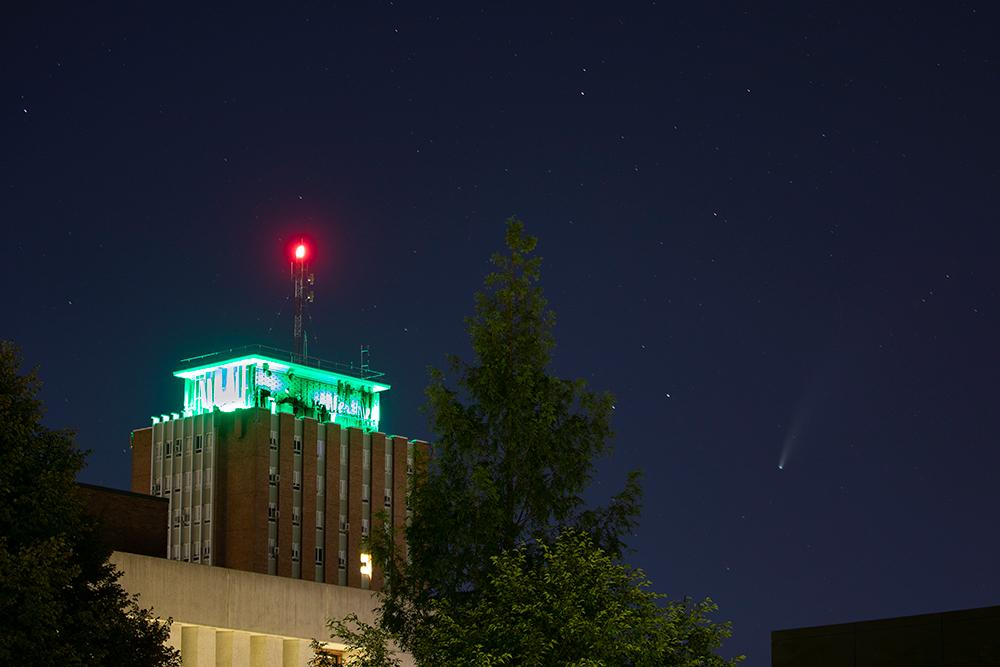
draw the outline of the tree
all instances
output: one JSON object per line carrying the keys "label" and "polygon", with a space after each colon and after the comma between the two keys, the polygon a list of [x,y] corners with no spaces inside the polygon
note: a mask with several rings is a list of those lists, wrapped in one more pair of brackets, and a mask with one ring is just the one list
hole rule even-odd
{"label": "tree", "polygon": [[[394,638],[378,623],[374,625],[362,622],[354,612],[341,619],[330,619],[327,624],[331,632],[331,637],[341,639],[347,647],[348,659],[351,667],[399,667],[400,663],[391,647]],[[328,653],[320,642],[314,640],[310,643],[316,655],[310,661],[310,667],[333,667],[342,664],[339,659]]]}
{"label": "tree", "polygon": [[507,254],[495,253],[491,260],[496,270],[486,277],[485,290],[476,295],[474,315],[466,320],[475,356],[473,364],[449,356],[448,371],[432,370],[427,406],[435,438],[433,462],[422,471],[410,497],[414,518],[405,531],[407,554],[397,553],[390,533],[373,535],[372,550],[376,562],[384,567],[390,585],[382,603],[383,622],[407,647],[423,622],[430,600],[447,599],[462,605],[486,583],[492,557],[520,546],[531,552],[565,526],[576,525],[590,532],[601,547],[615,556],[622,551],[622,536],[633,528],[640,495],[637,473],[630,477],[623,492],[604,510],[585,510],[581,496],[591,477],[594,458],[608,451],[612,396],[588,391],[583,381],[558,378],[547,372],[554,343],[552,332],[555,320],[539,287],[541,259],[534,255],[536,239],[525,234],[521,221],[511,218],[506,225]]}
{"label": "tree", "polygon": [[706,616],[716,609],[709,599],[699,604],[666,602],[664,596],[649,591],[650,583],[642,572],[617,563],[584,532],[567,528],[552,545],[542,545],[539,559],[530,558],[523,546],[494,557],[486,585],[472,606],[458,607],[446,598],[435,600],[427,622],[415,641],[427,664],[458,667],[584,665],[700,667],[721,667],[738,662],[725,660],[712,653],[729,634],[728,625],[714,625]]}
{"label": "tree", "polygon": [[117,582],[121,575],[108,560],[110,553],[98,538],[93,520],[86,515],[76,493],[74,478],[84,464],[85,454],[75,447],[71,432],[46,429],[41,423],[42,408],[37,396],[40,384],[34,372],[20,376],[18,355],[14,344],[0,340],[0,618],[0,664],[45,664],[86,665],[115,663],[122,665],[180,665],[178,653],[164,644],[169,635],[169,621],[166,625],[152,618],[148,610],[139,607],[136,596],[130,597]]}
{"label": "tree", "polygon": [[[427,407],[435,437],[433,460],[418,462],[410,497],[412,520],[405,528],[405,552],[397,547],[388,521],[370,539],[374,561],[385,570],[387,587],[381,597],[379,627],[390,634],[423,665],[453,664],[518,664],[545,641],[560,643],[544,634],[526,638],[503,634],[517,631],[516,618],[500,624],[501,600],[530,599],[526,579],[590,564],[589,572],[616,594],[622,615],[626,609],[658,640],[674,639],[698,654],[700,662],[679,660],[665,664],[724,664],[710,652],[728,634],[727,626],[712,625],[705,617],[712,605],[657,605],[658,596],[640,595],[645,579],[616,563],[624,550],[623,540],[635,525],[641,495],[638,473],[630,475],[623,490],[603,509],[587,509],[581,495],[591,480],[595,458],[608,452],[612,397],[589,391],[582,381],[559,378],[549,372],[555,319],[539,287],[541,259],[535,255],[536,239],[526,235],[521,221],[511,217],[506,230],[507,252],[493,255],[494,271],[487,276],[484,290],[476,295],[474,315],[466,320],[474,355],[471,364],[451,355],[446,371],[432,369]],[[552,595],[536,613],[548,621],[545,632],[557,632],[558,619],[576,598]],[[604,620],[597,614],[577,614],[579,632],[590,632],[580,646],[592,646]],[[566,661],[550,651],[541,651],[559,664],[600,664]],[[492,631],[489,618],[499,623]]]}

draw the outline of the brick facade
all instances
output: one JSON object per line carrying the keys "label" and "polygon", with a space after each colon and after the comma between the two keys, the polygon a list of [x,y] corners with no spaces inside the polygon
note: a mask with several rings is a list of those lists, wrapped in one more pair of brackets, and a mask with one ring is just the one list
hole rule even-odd
{"label": "brick facade", "polygon": [[[367,538],[362,537],[362,520],[368,518],[370,531],[380,530],[381,513],[390,518],[398,544],[402,544],[408,483],[407,438],[376,433],[368,434],[358,428],[347,428],[347,508],[346,561],[344,569],[339,568],[341,500],[341,427],[283,413],[275,417],[265,408],[250,408],[227,413],[215,412],[212,423],[214,442],[213,484],[204,491],[213,504],[211,522],[205,521],[201,539],[211,541],[211,564],[263,574],[269,573],[268,514],[272,418],[277,422],[277,471],[276,562],[272,564],[277,575],[312,580],[317,579],[316,547],[323,547],[322,581],[329,584],[340,584],[342,572],[349,587],[368,587],[360,572],[360,556]],[[133,432],[132,491],[150,494],[152,481],[153,429],[147,427]],[[299,567],[292,568],[293,533],[300,531]],[[382,572],[376,567],[369,587],[380,590],[384,583]],[[392,474],[386,486],[386,449],[391,455]],[[294,451],[295,431],[301,432],[302,454]],[[318,457],[317,443],[321,433],[325,444],[324,459]],[[301,471],[301,492],[293,489],[296,468]],[[324,529],[317,534],[317,510],[323,510]],[[323,495],[318,494],[317,475],[321,474],[324,481]],[[293,508],[300,517],[300,525],[293,528]],[[369,467],[363,466],[366,447],[370,452]],[[425,442],[413,445],[422,452],[429,450]],[[363,501],[363,486],[368,486],[368,499]],[[161,520],[161,527],[168,525],[169,515]],[[167,484],[162,495],[171,494]]]}

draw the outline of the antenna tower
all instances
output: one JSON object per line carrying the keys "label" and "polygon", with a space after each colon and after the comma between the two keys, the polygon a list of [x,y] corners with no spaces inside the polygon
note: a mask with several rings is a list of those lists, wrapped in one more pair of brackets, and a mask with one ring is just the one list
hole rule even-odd
{"label": "antenna tower", "polygon": [[303,362],[308,355],[307,344],[307,336],[303,324],[306,304],[314,302],[314,291],[315,279],[314,275],[309,269],[309,247],[301,241],[294,246],[291,268],[291,275],[293,286],[293,360]]}

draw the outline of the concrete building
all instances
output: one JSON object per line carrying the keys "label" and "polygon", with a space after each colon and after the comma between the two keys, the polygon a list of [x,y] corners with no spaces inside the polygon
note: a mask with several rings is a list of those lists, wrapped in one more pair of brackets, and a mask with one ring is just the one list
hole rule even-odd
{"label": "concrete building", "polygon": [[[369,591],[308,581],[301,581],[217,567],[202,567],[196,564],[115,551],[110,560],[124,572],[120,582],[130,592],[139,592],[142,606],[151,607],[160,618],[173,618],[169,644],[180,650],[183,666],[206,667],[269,666],[304,667],[314,655],[309,643],[315,638],[322,641],[330,635],[325,625],[326,619],[343,617],[353,611],[363,622],[372,623],[374,601]],[[342,659],[346,646],[335,643],[326,643],[326,651]],[[400,654],[403,665],[413,665],[412,659],[407,654]]]}
{"label": "concrete building", "polygon": [[152,425],[132,432],[132,491],[167,499],[166,559],[358,588],[380,589],[384,582],[378,568],[373,569],[363,546],[370,534],[388,523],[400,545],[407,514],[407,487],[416,461],[426,460],[428,444],[379,432],[381,394],[391,388],[371,369],[345,366],[256,345],[186,360],[173,375],[184,380],[184,402],[180,410],[152,417]]}

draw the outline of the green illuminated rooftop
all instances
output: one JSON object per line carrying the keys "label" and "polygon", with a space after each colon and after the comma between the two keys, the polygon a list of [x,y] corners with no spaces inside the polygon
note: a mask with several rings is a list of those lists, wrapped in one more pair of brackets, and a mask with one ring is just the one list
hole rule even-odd
{"label": "green illuminated rooftop", "polygon": [[[184,379],[184,407],[182,413],[184,417],[215,411],[229,412],[250,407],[266,407],[274,413],[286,413],[315,419],[324,423],[336,423],[346,427],[358,427],[369,431],[378,430],[380,415],[379,394],[391,388],[379,379],[384,375],[367,368],[325,361],[314,357],[295,357],[290,352],[254,344],[183,360],[173,376]],[[153,417],[155,424],[161,417]]]}

